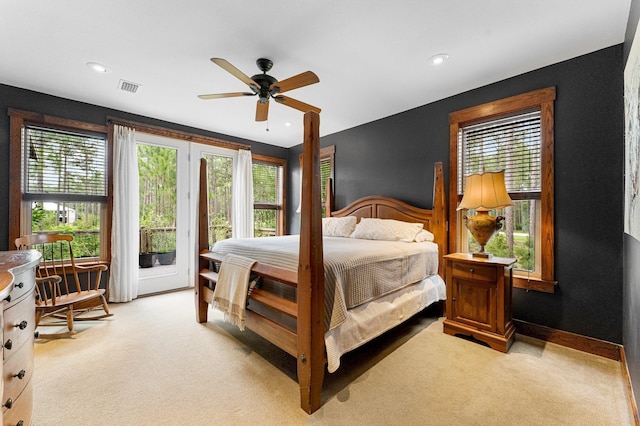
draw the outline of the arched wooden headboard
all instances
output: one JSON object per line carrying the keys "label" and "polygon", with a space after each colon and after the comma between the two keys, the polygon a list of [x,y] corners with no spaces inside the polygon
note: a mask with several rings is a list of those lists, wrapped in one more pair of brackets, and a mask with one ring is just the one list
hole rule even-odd
{"label": "arched wooden headboard", "polygon": [[325,203],[326,217],[333,217],[356,216],[358,221],[362,218],[371,218],[392,219],[415,223],[423,223],[424,229],[428,230],[434,234],[434,242],[438,244],[439,250],[439,274],[444,278],[444,265],[443,256],[447,254],[448,244],[443,167],[440,161],[434,165],[434,186],[433,209],[418,208],[400,200],[383,196],[369,196],[358,199],[349,205],[339,210],[334,210],[333,192],[331,182],[327,182],[327,199]]}

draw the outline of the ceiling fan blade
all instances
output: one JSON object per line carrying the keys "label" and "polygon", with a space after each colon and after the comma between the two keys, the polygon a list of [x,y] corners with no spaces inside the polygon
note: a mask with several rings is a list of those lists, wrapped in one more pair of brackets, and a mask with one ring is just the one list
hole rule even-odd
{"label": "ceiling fan blade", "polygon": [[202,95],[198,95],[198,98],[207,100],[208,99],[215,99],[232,97],[247,96],[253,96],[256,94],[252,92],[233,92],[231,93],[207,94]]}
{"label": "ceiling fan blade", "polygon": [[275,96],[274,99],[278,102],[290,107],[306,113],[311,111],[315,112],[319,114],[321,111],[321,109],[289,97],[281,96]]}
{"label": "ceiling fan blade", "polygon": [[256,112],[256,116],[255,121],[266,121],[268,117],[269,102],[268,99],[265,103],[261,103],[259,99],[257,102]]}
{"label": "ceiling fan blade", "polygon": [[253,89],[254,87],[257,91],[261,86],[237,68],[230,63],[224,59],[220,58],[211,58],[211,61],[251,87]]}
{"label": "ceiling fan blade", "polygon": [[319,79],[316,74],[310,71],[307,71],[297,75],[272,84],[269,89],[274,93],[282,93],[291,90],[306,86],[312,84],[318,83]]}

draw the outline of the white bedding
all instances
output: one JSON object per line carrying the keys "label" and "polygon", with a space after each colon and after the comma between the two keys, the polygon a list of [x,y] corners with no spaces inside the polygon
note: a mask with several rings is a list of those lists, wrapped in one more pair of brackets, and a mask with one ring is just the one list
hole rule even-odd
{"label": "white bedding", "polygon": [[393,328],[435,302],[446,299],[446,291],[445,282],[439,275],[435,274],[419,282],[348,311],[346,320],[340,326],[326,332],[324,337],[327,355],[328,370],[331,374],[339,368],[341,356]]}
{"label": "white bedding", "polygon": [[[438,249],[436,244],[429,242],[384,241],[337,237],[323,237],[323,252],[325,267],[325,337],[330,373],[338,368],[341,355],[388,330],[432,303],[444,299],[444,284],[437,274],[438,264]],[[296,272],[298,265],[299,235],[290,236],[224,240],[216,243],[212,250],[223,255],[231,253]]]}
{"label": "white bedding", "polygon": [[[325,329],[330,330],[342,324],[346,319],[347,310],[416,282],[437,273],[438,263],[438,249],[436,244],[431,242],[412,242],[367,240],[351,238],[333,237],[323,237],[323,251],[325,271]],[[293,271],[297,271],[298,265],[299,235],[288,236],[223,240],[216,243],[211,250],[223,255],[231,253]]]}

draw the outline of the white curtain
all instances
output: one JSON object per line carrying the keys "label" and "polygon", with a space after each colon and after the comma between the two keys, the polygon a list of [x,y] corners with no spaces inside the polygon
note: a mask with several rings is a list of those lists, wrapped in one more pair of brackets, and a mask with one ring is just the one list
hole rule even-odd
{"label": "white curtain", "polygon": [[114,177],[113,188],[113,208],[111,246],[112,255],[109,285],[109,302],[127,302],[136,298],[138,294],[138,283],[139,275],[138,262],[139,240],[139,201],[138,168],[137,149],[134,129],[118,125],[114,125],[113,151],[114,155],[113,173]]}
{"label": "white curtain", "polygon": [[254,236],[253,193],[252,162],[250,150],[239,150],[238,153],[237,167],[235,169],[235,175],[233,179],[233,211],[232,234],[233,238],[250,238]]}

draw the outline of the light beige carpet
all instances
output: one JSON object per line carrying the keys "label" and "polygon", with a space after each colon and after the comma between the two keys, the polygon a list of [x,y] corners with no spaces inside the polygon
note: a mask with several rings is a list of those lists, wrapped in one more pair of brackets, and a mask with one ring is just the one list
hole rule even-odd
{"label": "light beige carpet", "polygon": [[112,305],[114,316],[103,321],[81,324],[76,335],[70,339],[37,342],[34,377],[34,425],[321,425],[633,425],[633,420],[620,363],[519,336],[508,354],[503,354],[476,343],[442,333],[442,320],[421,315],[344,358],[338,373],[326,375],[323,393],[324,406],[310,417],[299,408],[299,392],[295,377],[295,360],[249,331],[242,333],[222,322],[222,315],[211,310],[208,324],[196,324],[192,291],[182,291],[139,299],[131,303]]}

